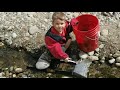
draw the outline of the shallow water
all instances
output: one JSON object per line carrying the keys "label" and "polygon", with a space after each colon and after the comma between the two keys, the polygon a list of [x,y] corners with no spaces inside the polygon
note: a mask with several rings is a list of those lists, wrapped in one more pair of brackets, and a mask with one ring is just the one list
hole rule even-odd
{"label": "shallow water", "polygon": [[27,52],[23,49],[21,48],[22,49],[18,48],[20,49],[16,48],[10,48],[9,46],[5,46],[5,45],[1,47],[0,48],[0,69],[2,70],[4,68],[10,68],[11,66],[18,67],[22,68],[24,70],[22,71],[27,71],[32,73],[37,78],[60,78],[67,75],[68,76],[71,78],[73,78],[76,76],[73,76],[71,72],[59,71],[54,72],[56,73],[49,73],[45,71],[47,70],[43,70],[41,71],[36,69],[35,67],[35,63],[36,63],[38,58],[39,58],[41,52],[39,50],[37,53],[33,53]]}
{"label": "shallow water", "polygon": [[[23,49],[10,48],[10,47],[3,45],[5,46],[0,47],[0,70],[2,70],[4,68],[8,68],[12,66],[15,67],[19,67],[23,69],[23,71],[25,71],[26,72],[34,75],[34,78],[60,78],[66,76],[68,76],[70,78],[81,78],[81,77],[73,75],[72,75],[71,71],[66,71],[62,70],[64,71],[59,70],[52,73],[50,72],[46,72],[46,70],[41,70],[43,71],[38,70],[35,68],[35,64],[37,61],[37,60],[42,52],[41,51],[41,50],[36,53],[33,53],[27,52]],[[118,68],[113,65],[107,65],[106,63],[102,64],[101,65],[98,61],[97,63],[92,63],[89,69],[88,77],[91,78],[119,78],[120,76],[120,68]]]}

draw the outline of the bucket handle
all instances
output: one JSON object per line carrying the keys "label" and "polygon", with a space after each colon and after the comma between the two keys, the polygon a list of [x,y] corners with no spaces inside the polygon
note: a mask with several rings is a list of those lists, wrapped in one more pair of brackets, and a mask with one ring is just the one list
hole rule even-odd
{"label": "bucket handle", "polygon": [[98,35],[97,33],[97,37],[96,35],[95,39],[93,39],[89,37],[86,36],[86,38],[91,39],[89,40],[93,40],[97,43],[96,44],[98,43],[96,42],[98,38],[97,39]]}
{"label": "bucket handle", "polygon": [[86,36],[86,38],[90,39],[91,40],[96,40],[96,36],[95,39],[93,39],[89,37]]}

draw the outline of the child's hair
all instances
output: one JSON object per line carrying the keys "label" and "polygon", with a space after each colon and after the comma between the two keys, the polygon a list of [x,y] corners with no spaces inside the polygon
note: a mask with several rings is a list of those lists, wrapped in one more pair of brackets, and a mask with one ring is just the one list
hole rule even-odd
{"label": "child's hair", "polygon": [[52,19],[53,23],[55,19],[66,20],[65,15],[63,12],[55,12],[54,14],[53,12]]}

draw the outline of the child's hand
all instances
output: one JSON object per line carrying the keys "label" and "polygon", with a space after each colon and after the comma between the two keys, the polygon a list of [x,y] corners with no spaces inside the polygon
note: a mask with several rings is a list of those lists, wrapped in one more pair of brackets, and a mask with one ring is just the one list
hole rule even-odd
{"label": "child's hand", "polygon": [[63,60],[63,59],[60,61],[68,62],[76,64],[78,63],[74,61],[70,58],[68,56],[67,58]]}

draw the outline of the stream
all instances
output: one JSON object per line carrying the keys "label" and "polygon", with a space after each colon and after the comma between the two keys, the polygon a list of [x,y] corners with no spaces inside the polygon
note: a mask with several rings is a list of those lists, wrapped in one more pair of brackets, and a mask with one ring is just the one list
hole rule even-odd
{"label": "stream", "polygon": [[[73,76],[71,72],[63,71],[48,72],[45,70],[38,70],[35,68],[35,64],[37,61],[39,57],[40,53],[42,53],[40,49],[37,53],[37,54],[29,52],[27,52],[23,49],[21,48],[17,49],[19,48],[12,48],[8,46],[4,45],[2,46],[0,46],[0,73],[4,74],[3,75],[3,77],[8,78],[76,78],[76,76]],[[17,68],[21,68],[22,70],[22,72],[18,73],[15,72],[16,67]],[[12,70],[10,69],[13,68]],[[38,53],[39,51],[39,55]],[[1,75],[0,77],[2,77]]]}

